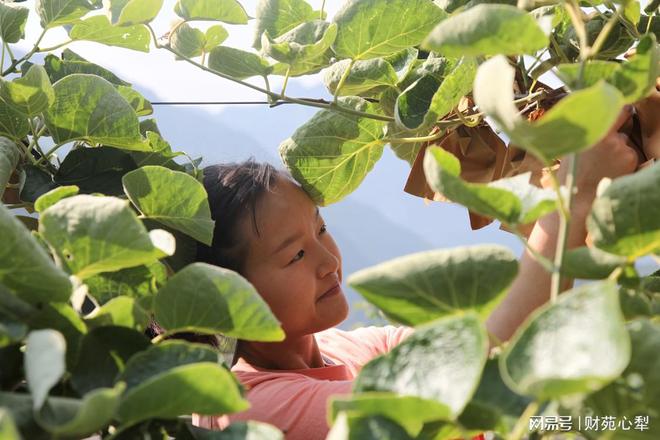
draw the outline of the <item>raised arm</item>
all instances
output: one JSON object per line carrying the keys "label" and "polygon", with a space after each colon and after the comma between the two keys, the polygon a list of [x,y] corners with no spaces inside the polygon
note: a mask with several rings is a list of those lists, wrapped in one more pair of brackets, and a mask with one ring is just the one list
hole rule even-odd
{"label": "raised arm", "polygon": [[[626,107],[608,135],[595,146],[579,155],[577,172],[575,178],[577,190],[572,203],[570,227],[566,247],[568,249],[584,245],[587,233],[585,222],[596,194],[597,185],[602,178],[608,177],[612,179],[633,172],[637,166],[637,152],[627,145],[629,141],[627,136],[617,131],[630,116],[630,110]],[[489,316],[486,325],[490,333],[502,341],[507,341],[531,312],[548,301],[550,297],[551,275],[533,257],[526,249],[520,260],[519,272],[507,296]],[[538,220],[531,233],[528,240],[529,245],[539,253],[552,261],[554,257],[559,225],[559,214],[555,212]],[[563,160],[558,173],[559,180],[563,183],[567,174],[567,161]],[[571,288],[574,280],[562,279],[561,291]]]}

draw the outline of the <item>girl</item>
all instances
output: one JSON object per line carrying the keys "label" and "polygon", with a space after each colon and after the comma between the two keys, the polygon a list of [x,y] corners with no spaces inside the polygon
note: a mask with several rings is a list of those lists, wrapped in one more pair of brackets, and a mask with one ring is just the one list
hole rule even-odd
{"label": "girl", "polygon": [[[317,207],[291,176],[268,165],[248,161],[243,163],[211,166],[204,169],[204,184],[207,190],[213,218],[216,222],[212,247],[199,245],[199,260],[236,270],[252,283],[281,323],[287,339],[280,342],[265,342],[238,341],[231,369],[246,388],[251,408],[242,413],[225,416],[193,416],[194,425],[212,429],[222,429],[234,420],[257,420],[276,425],[291,440],[325,439],[328,429],[326,410],[330,396],[350,393],[353,380],[363,365],[376,356],[386,353],[412,333],[413,328],[390,326],[361,328],[350,332],[333,328],[347,317],[348,305],[341,286],[343,277],[341,254]],[[586,235],[585,220],[595,195],[597,183],[604,177],[615,178],[634,171],[637,165],[637,154],[627,145],[628,139],[617,131],[631,114],[627,108],[607,136],[593,148],[580,154],[568,247],[584,246]],[[520,271],[507,296],[488,318],[488,331],[503,341],[507,340],[530,313],[549,299],[550,276],[526,251],[520,262]],[[557,213],[539,219],[529,238],[530,245],[547,258],[553,259],[559,221]],[[559,171],[560,180],[567,174],[564,160]],[[564,289],[569,288],[572,281],[567,280]]]}

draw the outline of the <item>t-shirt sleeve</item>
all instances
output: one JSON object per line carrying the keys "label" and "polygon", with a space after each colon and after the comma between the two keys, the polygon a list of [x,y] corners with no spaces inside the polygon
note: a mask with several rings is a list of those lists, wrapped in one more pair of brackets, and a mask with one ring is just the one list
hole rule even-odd
{"label": "t-shirt sleeve", "polygon": [[350,394],[353,381],[348,380],[340,381],[311,379],[306,377],[296,377],[292,378],[281,378],[263,382],[249,391],[247,397],[251,405],[249,409],[240,413],[229,416],[230,421],[245,420],[256,420],[272,424],[284,432],[287,440],[302,440],[325,439],[329,430],[327,409],[331,396]]}

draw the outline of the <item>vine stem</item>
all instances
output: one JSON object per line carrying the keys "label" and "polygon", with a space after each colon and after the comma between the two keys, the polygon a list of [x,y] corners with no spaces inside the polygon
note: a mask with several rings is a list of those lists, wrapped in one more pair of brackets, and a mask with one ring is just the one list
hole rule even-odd
{"label": "vine stem", "polygon": [[289,66],[286,71],[286,72],[282,87],[280,94],[281,97],[284,97],[285,95],[286,88],[288,84],[288,81],[290,76],[291,66]]}
{"label": "vine stem", "polygon": [[528,405],[516,423],[513,430],[511,434],[506,440],[520,440],[524,434],[525,430],[528,430],[529,424],[529,420],[538,410],[540,404],[536,401],[531,401]]}
{"label": "vine stem", "polygon": [[322,20],[324,19],[324,10],[326,2],[326,0],[323,0],[321,5],[320,12],[319,10],[320,15],[319,19]]}
{"label": "vine stem", "polygon": [[57,144],[53,147],[47,152],[37,161],[35,165],[40,165],[44,160],[48,162],[49,162],[49,157],[56,152],[59,148],[68,143],[72,141],[71,140],[67,140],[65,141]]}
{"label": "vine stem", "polygon": [[5,50],[6,44],[3,40],[2,51],[2,53],[0,63],[0,71],[3,67],[4,69],[5,54]]}
{"label": "vine stem", "polygon": [[[565,250],[570,226],[570,214],[564,214],[563,211],[560,217],[560,221],[554,261],[555,268],[561,268],[563,259],[563,255]],[[566,203],[569,213],[571,208],[573,188],[574,188],[574,179],[576,174],[578,158],[576,153],[572,153],[568,156],[569,166],[569,172],[566,179],[566,184],[568,191]],[[561,270],[556,270],[551,277],[551,303],[555,303],[560,292],[561,282]],[[561,194],[558,190],[558,198],[562,198]]]}
{"label": "vine stem", "polygon": [[586,59],[588,52],[587,50],[588,46],[588,41],[586,31],[584,24],[580,15],[581,10],[576,0],[569,0],[565,3],[565,7],[568,13],[574,28],[578,36],[580,47],[580,55],[582,60]]}
{"label": "vine stem", "polygon": [[533,247],[529,245],[528,240],[524,237],[513,227],[511,228],[514,232],[514,233],[536,260],[540,264],[549,272],[554,274],[558,269],[553,262],[538,252]]}
{"label": "vine stem", "polygon": [[34,53],[38,51],[38,46],[41,41],[45,35],[47,29],[43,29],[32,49],[21,58],[13,61],[11,65],[5,70],[3,71],[1,76],[5,76],[10,73],[14,72],[15,67],[24,61],[28,60]]}
{"label": "vine stem", "polygon": [[74,41],[73,40],[70,40],[63,42],[54,46],[53,46],[46,48],[40,48],[35,51],[40,53],[43,52],[47,52],[55,50],[67,45]]}

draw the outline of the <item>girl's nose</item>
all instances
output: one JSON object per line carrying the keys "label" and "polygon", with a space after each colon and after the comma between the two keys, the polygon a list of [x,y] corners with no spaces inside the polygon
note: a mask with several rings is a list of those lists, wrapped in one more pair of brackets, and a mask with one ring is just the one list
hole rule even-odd
{"label": "girl's nose", "polygon": [[319,245],[320,261],[318,265],[318,278],[325,278],[329,273],[338,273],[340,266],[340,260],[338,256],[330,249],[321,243]]}

